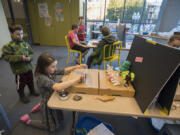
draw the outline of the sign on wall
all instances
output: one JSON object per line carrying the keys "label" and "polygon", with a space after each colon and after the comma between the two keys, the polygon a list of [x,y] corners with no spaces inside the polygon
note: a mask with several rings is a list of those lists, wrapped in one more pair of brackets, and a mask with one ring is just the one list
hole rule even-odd
{"label": "sign on wall", "polygon": [[39,16],[42,18],[46,18],[49,17],[48,8],[48,7],[47,3],[43,2],[45,3],[38,3]]}
{"label": "sign on wall", "polygon": [[57,2],[55,5],[55,13],[56,21],[59,22],[63,22],[64,20],[63,6],[62,2]]}
{"label": "sign on wall", "polygon": [[51,16],[47,17],[45,19],[45,25],[47,26],[51,26],[51,22],[52,20]]}

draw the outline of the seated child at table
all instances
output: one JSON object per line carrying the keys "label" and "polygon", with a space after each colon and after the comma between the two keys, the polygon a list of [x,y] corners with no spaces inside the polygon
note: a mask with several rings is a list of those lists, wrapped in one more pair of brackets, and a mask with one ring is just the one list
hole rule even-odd
{"label": "seated child at table", "polygon": [[180,46],[180,35],[175,35],[171,36],[168,42],[168,45],[175,48],[179,48]]}
{"label": "seated child at table", "polygon": [[104,45],[108,45],[106,44],[112,45],[116,40],[116,38],[110,33],[110,29],[108,27],[104,26],[103,28],[102,26],[101,32],[103,36],[102,41],[101,39],[97,45],[99,47],[95,48],[95,49],[88,58],[87,62],[88,68],[90,68],[92,64],[93,65],[100,65],[102,61],[103,57],[103,49]]}
{"label": "seated child at table", "polygon": [[[68,33],[68,38],[71,49],[80,51],[81,53],[82,51],[82,57],[84,57],[88,52],[88,48],[90,48],[86,45],[82,44],[79,40],[77,35],[78,31],[78,25],[77,24],[73,24],[72,26],[72,30]],[[80,59],[78,59],[77,61],[78,65],[80,63]]]}
{"label": "seated child at table", "polygon": [[68,73],[75,69],[87,67],[85,66],[87,65],[83,64],[66,68],[61,70],[57,69],[56,70],[57,61],[54,57],[47,53],[42,53],[39,57],[37,63],[36,69],[35,70],[35,74],[37,86],[40,92],[41,96],[40,110],[42,114],[42,120],[31,120],[28,114],[26,114],[21,117],[21,121],[26,124],[29,125],[43,129],[46,129],[50,131],[54,131],[59,127],[60,121],[63,117],[61,109],[60,111],[51,109],[47,106],[47,103],[53,92],[55,91],[59,92],[77,83],[79,83],[82,81],[83,77],[84,76],[79,76],[76,78],[68,81],[62,82],[55,82],[55,79],[56,75],[62,75],[66,73]]}

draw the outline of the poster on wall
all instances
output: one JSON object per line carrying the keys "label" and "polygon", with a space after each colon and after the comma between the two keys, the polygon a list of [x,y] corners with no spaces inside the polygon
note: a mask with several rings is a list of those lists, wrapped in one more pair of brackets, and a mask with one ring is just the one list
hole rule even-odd
{"label": "poster on wall", "polygon": [[48,7],[47,3],[43,2],[45,3],[38,3],[39,16],[42,18],[44,18],[49,17],[48,8]]}
{"label": "poster on wall", "polygon": [[55,17],[57,22],[63,22],[64,20],[63,6],[62,2],[57,2],[55,6]]}
{"label": "poster on wall", "polygon": [[51,26],[51,19],[52,21],[51,16],[49,16],[45,18],[45,25],[47,26]]}

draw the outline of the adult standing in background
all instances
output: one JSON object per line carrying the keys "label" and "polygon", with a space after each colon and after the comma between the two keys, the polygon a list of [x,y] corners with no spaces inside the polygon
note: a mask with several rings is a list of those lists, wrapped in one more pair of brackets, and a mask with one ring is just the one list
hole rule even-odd
{"label": "adult standing in background", "polygon": [[80,42],[85,44],[86,32],[85,26],[84,23],[84,19],[81,15],[79,18],[78,34],[78,38]]}

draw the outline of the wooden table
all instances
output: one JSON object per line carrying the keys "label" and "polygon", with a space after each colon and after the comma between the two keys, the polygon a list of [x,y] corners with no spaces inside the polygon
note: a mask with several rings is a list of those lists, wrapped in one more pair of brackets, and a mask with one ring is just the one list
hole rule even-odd
{"label": "wooden table", "polygon": [[180,84],[179,84],[176,92],[175,99],[175,100],[180,101]]}
{"label": "wooden table", "polygon": [[99,40],[90,40],[87,45],[88,47],[92,48],[96,48],[98,46],[94,44],[94,43],[98,44]]}
{"label": "wooden table", "polygon": [[[139,107],[139,106],[134,98],[122,97],[116,97],[113,101],[105,102],[100,101],[96,99],[95,100],[95,95],[79,94],[82,98],[82,100],[78,101],[74,101],[73,98],[73,96],[77,94],[70,94],[69,97],[69,99],[65,101],[60,100],[59,97],[58,93],[54,92],[48,102],[48,107],[52,108],[53,109],[68,110],[74,112],[72,113],[73,117],[72,130],[72,135],[74,134],[74,131],[77,119],[77,112],[88,112],[93,113],[108,114],[112,115],[129,116],[133,116],[151,118],[151,117],[158,118],[172,119],[176,119],[180,120],[180,108],[177,108],[177,110],[171,110],[170,115],[168,116],[160,112],[160,109],[156,107],[149,109],[150,110],[146,113],[142,113]],[[179,104],[180,104],[180,102],[175,102]]]}
{"label": "wooden table", "polygon": [[[169,115],[167,115],[161,112],[159,107],[154,107],[154,106],[149,109],[144,113],[143,114],[140,108],[135,99],[136,98],[125,97],[121,97],[117,96],[113,101],[105,102],[100,101],[96,99],[95,98],[96,95],[80,94],[79,93],[78,95],[82,97],[83,98],[79,101],[74,101],[72,96],[77,95],[77,94],[73,94],[72,93],[69,95],[69,99],[65,101],[60,100],[57,92],[54,92],[50,98],[47,104],[48,106],[49,107],[53,109],[68,110],[74,112],[72,113],[73,115],[72,134],[74,134],[74,128],[75,128],[77,112],[84,112],[97,113],[114,115],[127,116],[133,116],[150,118],[152,117],[156,118],[175,119],[180,120],[180,108],[178,108],[175,110],[171,110]],[[180,101],[174,101],[174,103],[179,104],[180,104]]]}
{"label": "wooden table", "polygon": [[[161,118],[172,119],[176,119],[180,120],[180,108],[178,108],[175,110],[171,110],[169,116],[166,115],[160,112],[160,109],[156,107],[149,109],[148,113],[142,113],[141,109],[140,108],[135,99],[136,98],[122,97],[116,97],[113,101],[105,102],[100,101],[95,99],[95,95],[79,94],[78,95],[82,96],[82,100],[80,101],[75,101],[72,99],[75,94],[70,94],[70,95],[69,99],[65,101],[61,101],[58,95],[55,91],[48,102],[48,106],[53,109],[58,109],[74,111],[85,112],[98,113],[115,115],[130,116],[145,117],[149,118],[152,117]],[[176,101],[174,102],[176,103],[180,103],[180,102]]]}
{"label": "wooden table", "polygon": [[[65,101],[60,100],[57,92],[54,92],[53,94],[47,103],[50,108],[54,109],[67,110],[72,111],[73,122],[72,123],[72,135],[74,135],[74,131],[77,119],[77,112],[88,112],[93,113],[108,114],[112,115],[129,116],[133,116],[150,118],[152,117],[156,118],[175,119],[180,120],[180,108],[177,108],[177,110],[171,110],[170,115],[168,116],[160,112],[160,109],[155,107],[150,109],[149,110],[147,113],[142,113],[135,99],[136,98],[120,97],[116,97],[113,101],[105,102],[100,101],[95,99],[95,95],[79,94],[78,95],[82,97],[82,100],[80,101],[75,101],[72,99],[75,94],[71,94],[69,95],[69,99]],[[179,104],[180,104],[180,102],[174,102]]]}
{"label": "wooden table", "polygon": [[138,33],[126,33],[129,35],[139,36],[143,37],[147,37],[159,39],[168,40],[170,38],[168,37],[156,35],[145,35]]}
{"label": "wooden table", "polygon": [[143,35],[139,34],[139,36],[147,37],[159,39],[168,40],[170,38],[168,37],[156,35]]}

